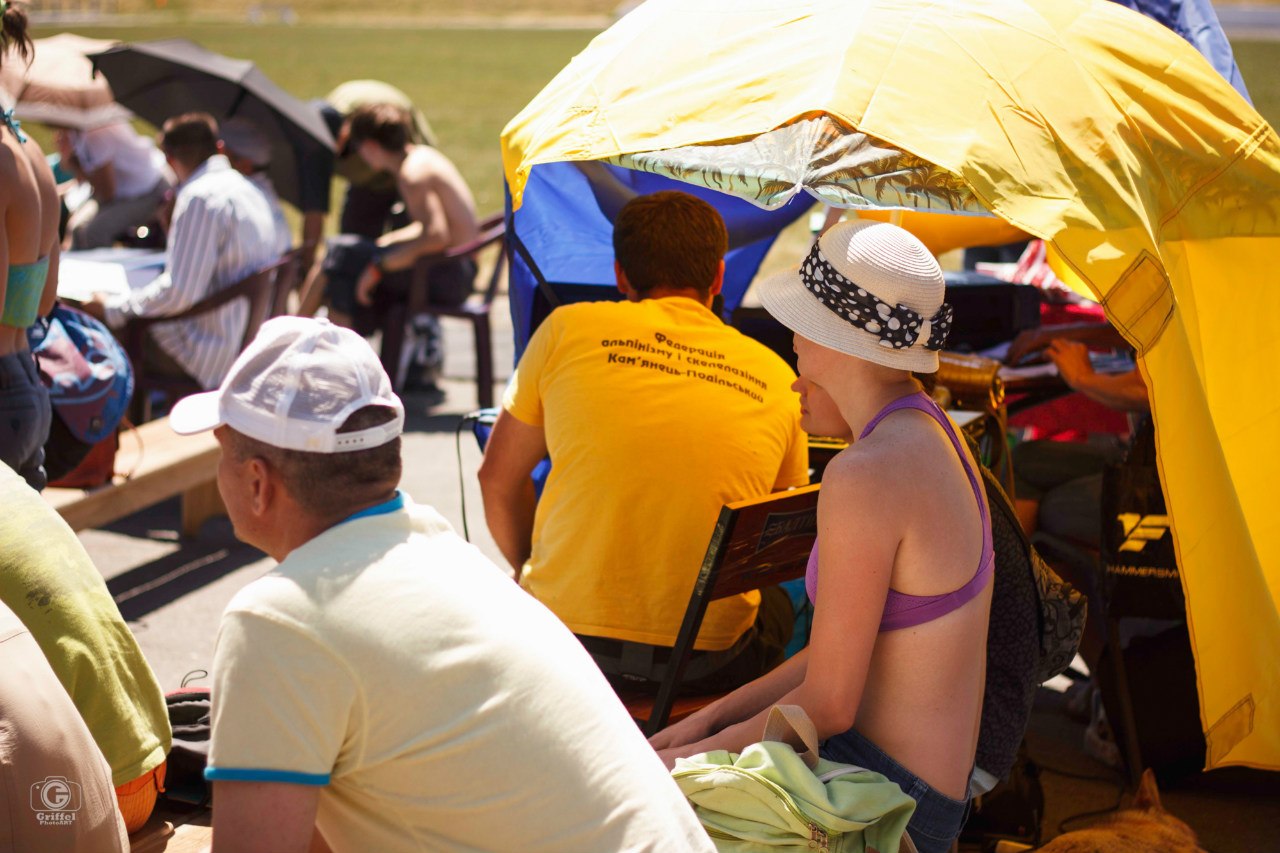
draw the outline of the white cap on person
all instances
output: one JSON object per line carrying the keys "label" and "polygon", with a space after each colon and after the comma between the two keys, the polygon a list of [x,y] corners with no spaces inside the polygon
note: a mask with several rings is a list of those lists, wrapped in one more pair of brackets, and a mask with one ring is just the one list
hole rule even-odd
{"label": "white cap on person", "polygon": [[[378,358],[367,342],[355,332],[321,319],[287,316],[269,320],[235,362],[219,389],[183,398],[173,407],[168,420],[178,434],[193,434],[225,425],[245,435],[278,448],[317,453],[341,453],[381,446],[402,434],[405,410]],[[354,432],[338,432],[351,414],[367,406],[386,406],[396,413],[390,422]]]}

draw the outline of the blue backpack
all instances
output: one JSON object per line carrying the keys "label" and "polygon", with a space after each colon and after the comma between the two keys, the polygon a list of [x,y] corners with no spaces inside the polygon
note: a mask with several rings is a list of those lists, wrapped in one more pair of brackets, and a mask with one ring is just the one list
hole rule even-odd
{"label": "blue backpack", "polygon": [[57,303],[48,317],[28,329],[28,340],[44,383],[48,389],[55,417],[46,449],[46,468],[51,481],[59,479],[78,465],[94,446],[114,435],[127,410],[134,388],[133,368],[124,349],[105,325],[81,310]]}

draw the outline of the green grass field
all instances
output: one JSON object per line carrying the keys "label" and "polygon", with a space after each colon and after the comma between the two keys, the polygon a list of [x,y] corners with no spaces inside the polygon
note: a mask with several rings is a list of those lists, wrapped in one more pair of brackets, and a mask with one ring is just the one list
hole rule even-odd
{"label": "green grass field", "polygon": [[[473,188],[481,213],[497,210],[502,202],[502,181],[498,142],[501,129],[594,35],[585,30],[513,29],[443,29],[418,26],[367,28],[344,26],[262,26],[191,23],[170,26],[80,27],[75,31],[95,37],[137,41],[174,37],[190,38],[215,51],[252,60],[278,85],[302,98],[320,97],[345,79],[378,78],[400,87],[424,110],[437,132],[441,148],[454,159]],[[1238,61],[1259,111],[1276,127],[1280,119],[1280,42],[1248,42],[1236,44]],[[578,9],[600,8],[599,0],[582,0]],[[54,34],[46,27],[33,33],[38,37]],[[37,138],[48,148],[48,136],[37,131]]]}

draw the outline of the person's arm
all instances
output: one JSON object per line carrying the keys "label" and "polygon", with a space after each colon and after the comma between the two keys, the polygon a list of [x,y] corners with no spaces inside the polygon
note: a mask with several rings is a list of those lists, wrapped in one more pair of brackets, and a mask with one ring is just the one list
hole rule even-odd
{"label": "person's arm", "polygon": [[673,756],[690,754],[681,748],[699,742],[728,726],[748,719],[778,703],[782,697],[796,688],[804,680],[808,651],[806,647],[766,674],[724,696],[685,718],[668,726],[649,739],[650,746],[661,753],[670,751]]}
{"label": "person's arm", "polygon": [[1116,329],[1106,322],[1092,322],[1043,326],[1019,332],[1010,346],[1005,358],[1005,364],[1016,365],[1028,356],[1046,350],[1052,341],[1057,339],[1077,341],[1090,346],[1099,347],[1126,348],[1128,344]]}
{"label": "person's arm", "polygon": [[382,251],[379,265],[385,271],[396,271],[410,268],[419,257],[442,251],[449,246],[450,230],[438,180],[432,172],[406,182],[402,192],[408,213],[413,220],[409,225],[383,235],[378,241]]}
{"label": "person's arm", "polygon": [[478,474],[488,528],[503,555],[514,569],[517,582],[531,553],[533,525],[537,499],[531,477],[532,471],[547,454],[544,428],[524,423],[505,409],[499,415],[489,439]]}
{"label": "person's arm", "polygon": [[301,246],[302,250],[301,268],[309,271],[315,260],[317,250],[322,239],[326,217],[326,211],[305,211],[302,216]]}
{"label": "person's arm", "polygon": [[108,161],[86,175],[86,179],[92,189],[93,198],[101,204],[108,204],[114,199],[115,187],[114,166]]}
{"label": "person's arm", "polygon": [[[819,504],[819,587],[809,648],[800,682],[771,704],[801,705],[813,722],[821,740],[847,730],[856,718],[891,580],[894,560],[900,542],[898,509],[906,504],[893,495],[900,488],[882,462],[865,454],[844,454],[828,467]],[[769,707],[763,707],[750,717],[724,727],[704,739],[661,752],[664,762],[671,767],[675,758],[718,749],[738,752],[761,738]]]}
{"label": "person's arm", "polygon": [[165,272],[143,287],[131,290],[129,294],[107,300],[103,304],[103,315],[109,326],[122,326],[131,317],[169,316],[189,308],[207,295],[218,259],[220,223],[203,198],[196,196],[183,199],[183,204],[176,209],[168,241],[168,263]]}
{"label": "person's arm", "polygon": [[213,794],[216,805],[213,811],[213,853],[308,853],[315,850],[313,839],[317,834],[315,824],[320,792],[319,787],[273,782],[223,782],[213,782]]}
{"label": "person's arm", "polygon": [[[39,313],[41,317],[47,316],[53,308],[57,297],[57,288],[60,263],[60,243],[55,239],[52,244],[48,257],[49,260],[45,285],[39,305]],[[1,290],[0,292],[0,299],[4,298]]]}
{"label": "person's arm", "polygon": [[1046,350],[1046,354],[1056,366],[1064,382],[1071,388],[1087,397],[1108,407],[1127,412],[1147,412],[1150,407],[1148,391],[1137,369],[1115,374],[1096,373],[1092,365],[1087,347],[1083,344],[1067,340],[1053,340]]}

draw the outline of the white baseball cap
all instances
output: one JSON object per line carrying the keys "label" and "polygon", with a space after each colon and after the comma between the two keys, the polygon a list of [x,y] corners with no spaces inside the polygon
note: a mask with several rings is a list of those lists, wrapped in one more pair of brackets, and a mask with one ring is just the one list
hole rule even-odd
{"label": "white baseball cap", "polygon": [[[269,320],[234,363],[219,389],[186,397],[174,405],[168,421],[176,433],[188,435],[226,425],[247,436],[278,448],[317,453],[340,453],[382,446],[402,433],[405,410],[376,354],[361,336],[326,320],[289,316]],[[392,408],[396,416],[389,422],[355,432],[337,432],[353,412],[370,405]]]}

